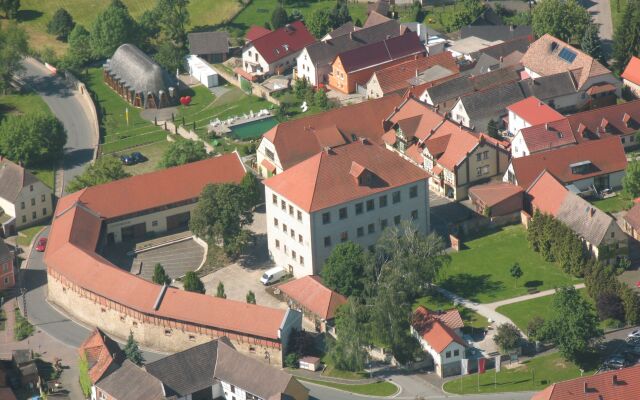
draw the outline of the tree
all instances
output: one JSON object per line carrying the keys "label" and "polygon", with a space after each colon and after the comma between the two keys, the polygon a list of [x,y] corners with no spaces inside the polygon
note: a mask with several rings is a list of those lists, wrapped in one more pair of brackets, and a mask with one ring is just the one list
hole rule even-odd
{"label": "tree", "polygon": [[318,9],[313,12],[307,22],[306,26],[310,33],[317,38],[321,38],[332,29],[333,25],[331,18],[331,10],[324,8],[322,9]]}
{"label": "tree", "polygon": [[277,29],[282,27],[286,25],[289,21],[289,17],[286,12],[284,8],[278,5],[273,11],[271,17],[271,25],[273,29]]}
{"label": "tree", "polygon": [[523,272],[519,264],[519,263],[516,262],[510,269],[510,273],[511,275],[515,280],[515,285],[517,288],[517,281],[523,274]]}
{"label": "tree", "polygon": [[304,16],[300,10],[298,9],[292,9],[289,15],[289,21],[300,21],[304,22]]}
{"label": "tree", "polygon": [[154,56],[155,61],[157,62],[168,71],[176,71],[182,69],[184,64],[183,61],[185,56],[189,53],[185,46],[179,46],[170,41],[163,41],[157,45],[157,52]]}
{"label": "tree", "polygon": [[249,304],[256,304],[256,297],[254,292],[250,290],[249,290],[246,296],[246,302]]}
{"label": "tree", "polygon": [[498,326],[496,335],[494,337],[494,341],[500,348],[503,353],[507,353],[515,350],[519,347],[521,338],[520,332],[516,326],[509,323],[505,323]]}
{"label": "tree", "polygon": [[107,156],[97,158],[94,163],[90,165],[82,174],[75,177],[67,186],[67,192],[74,192],[84,188],[109,182],[125,178],[131,176],[126,172],[124,170],[121,161],[115,157]]}
{"label": "tree", "polygon": [[128,337],[127,341],[123,350],[125,354],[126,358],[137,365],[142,365],[144,361],[145,361],[141,351],[137,342],[134,338],[132,331],[130,329],[130,333]]}
{"label": "tree", "polygon": [[21,73],[24,69],[22,62],[22,57],[27,54],[28,50],[27,37],[25,31],[14,22],[0,25],[0,89],[4,95],[11,87],[10,83],[14,75]]}
{"label": "tree", "polygon": [[160,164],[163,168],[167,168],[181,165],[197,161],[202,160],[208,157],[204,144],[200,141],[186,140],[178,140],[171,143],[167,149],[163,154]]}
{"label": "tree", "polygon": [[599,319],[601,320],[612,319],[619,321],[624,321],[625,314],[623,304],[620,298],[617,293],[603,293],[596,298],[596,307]]}
{"label": "tree", "polygon": [[588,24],[581,41],[581,48],[584,52],[588,54],[601,63],[606,65],[606,60],[603,53],[602,44],[599,34],[599,26],[592,22]]}
{"label": "tree", "polygon": [[532,339],[539,340],[543,335],[544,326],[545,322],[544,318],[538,316],[534,316],[527,325],[527,336]]}
{"label": "tree", "polygon": [[424,14],[421,3],[419,1],[415,1],[412,5],[410,10],[411,20],[411,21],[415,21],[420,22],[424,19]]}
{"label": "tree", "polygon": [[190,17],[188,9],[189,0],[159,0],[155,10],[155,14],[158,19],[158,24],[162,33],[165,37],[173,42],[176,47],[186,50],[187,36],[186,29],[190,21]]}
{"label": "tree", "polygon": [[490,119],[487,125],[487,132],[492,138],[496,138],[499,139],[500,137],[497,123],[494,119]]}
{"label": "tree", "polygon": [[68,36],[69,47],[63,61],[65,67],[73,69],[78,69],[88,64],[93,58],[90,41],[90,34],[83,25],[76,25]]}
{"label": "tree", "polygon": [[243,178],[240,184],[243,191],[243,196],[246,209],[251,209],[256,206],[262,202],[262,195],[264,191],[258,178],[251,172],[247,172]]}
{"label": "tree", "polygon": [[331,15],[332,27],[336,28],[352,20],[349,10],[348,6],[345,0],[337,0],[335,7],[331,10],[330,15]]}
{"label": "tree", "polygon": [[322,87],[315,92],[314,99],[314,104],[321,108],[321,109],[326,110],[329,106],[328,102],[328,98],[326,92]]}
{"label": "tree", "polygon": [[91,394],[92,383],[91,379],[89,375],[89,368],[87,359],[84,351],[82,351],[78,361],[79,381],[80,386],[83,394],[85,398],[89,398]]}
{"label": "tree", "polygon": [[347,297],[355,296],[359,297],[363,295],[365,287],[364,277],[365,278],[366,265],[370,262],[370,257],[361,246],[353,242],[347,241],[336,245],[327,259],[321,271],[324,284],[331,289]]}
{"label": "tree", "polygon": [[67,137],[65,128],[57,118],[49,114],[38,112],[21,115],[9,116],[0,125],[0,153],[15,162],[21,162],[27,165],[41,165],[61,160]]}
{"label": "tree", "polygon": [[628,325],[634,326],[640,324],[640,298],[637,293],[626,285],[621,285],[620,295],[624,308],[625,316],[625,320]]}
{"label": "tree", "polygon": [[98,14],[94,22],[90,35],[90,41],[93,54],[98,58],[104,58],[112,56],[116,49],[121,45],[125,43],[130,43],[137,44],[139,36],[138,26],[136,22],[129,13],[127,8],[118,0],[113,0],[111,4],[102,12]]}
{"label": "tree", "polygon": [[160,263],[156,263],[154,267],[154,270],[152,280],[155,283],[161,285],[170,284],[172,280],[171,279],[165,271],[163,267]]}
{"label": "tree", "polygon": [[592,307],[579,293],[574,287],[561,287],[553,296],[550,313],[544,328],[544,337],[554,342],[558,348],[562,356],[568,360],[580,364],[584,361],[584,357],[592,351],[594,341],[602,336],[602,332],[598,325],[598,319],[594,312]]}
{"label": "tree", "polygon": [[183,279],[183,286],[184,290],[204,294],[205,292],[205,288],[203,283],[194,271],[188,271],[185,275]]}
{"label": "tree", "polygon": [[640,26],[640,0],[627,0],[624,8],[621,14],[621,19],[616,26],[613,39],[613,50],[614,68],[619,74],[623,71],[632,56],[640,54],[640,29],[637,28]]}
{"label": "tree", "polygon": [[218,285],[216,291],[216,297],[221,298],[226,298],[225,288],[223,283],[221,280]]}
{"label": "tree", "polygon": [[371,343],[371,337],[368,325],[368,312],[367,307],[354,298],[349,298],[347,303],[339,307],[336,313],[336,332],[338,336],[338,340],[334,342],[330,340],[328,355],[338,369],[348,371],[360,372],[364,369],[367,356],[364,347]]}
{"label": "tree", "polygon": [[634,199],[640,196],[640,161],[634,159],[628,163],[626,169],[625,174],[622,181],[623,189],[623,194],[626,198],[630,199]]}
{"label": "tree", "polygon": [[588,11],[575,0],[542,0],[533,8],[532,17],[532,28],[537,37],[547,34],[550,34],[566,42],[580,42],[587,28],[591,21]]}
{"label": "tree", "polygon": [[483,3],[479,0],[463,0],[456,2],[456,6],[452,20],[448,25],[447,29],[449,32],[457,30],[464,26],[471,24],[484,11],[485,7]]}
{"label": "tree", "polygon": [[18,11],[20,7],[20,0],[0,0],[0,8],[5,14],[5,18],[10,19],[16,19],[18,15]]}
{"label": "tree", "polygon": [[63,8],[59,8],[54,14],[52,18],[47,25],[47,32],[54,35],[59,39],[63,41],[66,41],[75,24],[72,17],[67,10]]}

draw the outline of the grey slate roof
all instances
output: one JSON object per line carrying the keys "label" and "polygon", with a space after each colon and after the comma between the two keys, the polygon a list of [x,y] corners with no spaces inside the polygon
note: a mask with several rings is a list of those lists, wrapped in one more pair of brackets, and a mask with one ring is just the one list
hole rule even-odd
{"label": "grey slate roof", "polygon": [[582,237],[594,246],[599,246],[605,238],[605,235],[611,224],[616,223],[611,216],[598,209],[574,193],[568,193],[562,203],[557,213],[556,218],[565,224],[577,234]]}
{"label": "grey slate roof", "polygon": [[119,368],[103,379],[96,383],[96,386],[118,400],[138,400],[142,399],[149,400],[161,400],[165,399],[162,382],[133,363],[126,359]]}
{"label": "grey slate roof", "polygon": [[10,249],[1,237],[0,239],[0,261],[4,261],[12,258],[11,250]]}
{"label": "grey slate roof", "polygon": [[0,197],[12,203],[15,201],[23,187],[27,186],[39,181],[33,174],[24,168],[6,159],[0,159]]}
{"label": "grey slate roof", "polygon": [[521,81],[519,83],[526,97],[534,96],[541,100],[545,100],[576,93],[575,82],[570,72],[561,73],[542,77],[534,79],[529,78]]}
{"label": "grey slate roof", "polygon": [[[473,93],[460,98],[465,110],[471,121],[487,118],[496,118],[506,113],[506,107],[525,98],[525,97],[517,81],[503,85],[495,86],[486,90]],[[477,127],[480,129],[484,129],[484,127]]]}
{"label": "grey slate roof", "polygon": [[514,68],[503,68],[480,75],[476,76],[463,76],[446,81],[438,85],[432,87],[426,90],[435,105],[479,90],[483,90],[493,86],[503,84],[507,82],[513,82],[519,79],[519,74]]}
{"label": "grey slate roof", "polygon": [[224,337],[223,338],[205,343],[160,359],[145,366],[146,371],[163,382],[168,393],[183,397],[213,385],[215,380],[214,375],[219,341],[223,341],[231,346],[228,338]]}
{"label": "grey slate roof", "polygon": [[137,93],[141,92],[145,94],[152,93],[156,94],[161,90],[167,92],[169,86],[175,86],[175,79],[165,70],[147,55],[134,45],[130,44],[122,44],[115,52],[111,59],[107,60],[104,66],[112,76],[116,76],[128,86]]}
{"label": "grey slate roof", "polygon": [[524,36],[532,35],[532,31],[530,26],[516,26],[514,27],[506,25],[482,25],[480,26],[470,26],[462,27],[460,31],[460,37],[464,39],[468,37],[477,37],[489,41],[493,41],[500,40],[507,41]]}
{"label": "grey slate roof", "polygon": [[365,45],[382,41],[389,37],[395,37],[401,35],[401,27],[394,19],[380,24],[358,30],[350,34],[343,35],[329,40],[316,42],[306,47],[310,59],[314,64],[323,65],[331,63],[335,58],[339,54]]}
{"label": "grey slate roof", "polygon": [[229,40],[228,33],[224,31],[209,31],[207,32],[197,32],[189,33],[188,37],[190,53],[196,55],[228,53],[229,49]]}
{"label": "grey slate roof", "polygon": [[487,55],[492,57],[496,59],[500,59],[500,57],[506,57],[515,52],[518,52],[523,54],[526,53],[530,43],[528,36],[523,36],[518,38],[511,40],[492,46],[482,49],[478,53]]}
{"label": "grey slate roof", "polygon": [[353,22],[349,21],[338,27],[326,34],[327,35],[333,38],[334,38],[359,30],[360,28],[355,26]]}
{"label": "grey slate roof", "polygon": [[501,64],[499,60],[486,54],[482,53],[478,58],[473,68],[469,71],[469,75],[474,76],[480,75],[496,70],[500,68]]}

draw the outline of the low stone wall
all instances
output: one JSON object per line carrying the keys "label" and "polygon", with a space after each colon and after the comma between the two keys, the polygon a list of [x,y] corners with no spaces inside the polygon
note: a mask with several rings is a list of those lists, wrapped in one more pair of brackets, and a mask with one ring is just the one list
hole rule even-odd
{"label": "low stone wall", "polygon": [[193,325],[177,321],[168,320],[151,315],[144,314],[90,292],[67,280],[48,268],[48,300],[60,308],[75,320],[92,327],[99,327],[108,334],[123,341],[127,339],[130,330],[141,346],[164,353],[175,353],[226,335],[238,351],[262,361],[279,366],[282,366],[282,353],[280,343],[265,340],[223,331],[207,327]]}

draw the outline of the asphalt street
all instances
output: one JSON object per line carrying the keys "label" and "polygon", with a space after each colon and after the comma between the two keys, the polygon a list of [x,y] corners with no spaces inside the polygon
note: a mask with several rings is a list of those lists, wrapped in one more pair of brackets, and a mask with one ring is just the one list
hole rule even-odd
{"label": "asphalt street", "polygon": [[87,164],[93,159],[93,152],[98,140],[93,133],[92,129],[93,125],[92,118],[78,92],[74,90],[73,85],[60,76],[54,76],[39,62],[31,58],[25,58],[23,63],[25,70],[21,77],[26,83],[37,91],[66,129],[67,133],[67,143],[65,147],[64,170],[64,185],[74,177],[82,173]]}

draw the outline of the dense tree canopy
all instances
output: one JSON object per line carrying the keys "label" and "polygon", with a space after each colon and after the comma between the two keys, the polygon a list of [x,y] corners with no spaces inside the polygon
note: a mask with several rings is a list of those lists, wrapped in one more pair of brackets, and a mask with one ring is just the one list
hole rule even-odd
{"label": "dense tree canopy", "polygon": [[18,13],[20,6],[20,0],[0,0],[0,10],[4,12],[5,18],[10,19],[17,19]]}
{"label": "dense tree canopy", "polygon": [[333,21],[331,19],[331,10],[326,8],[318,9],[313,12],[310,17],[306,22],[307,28],[312,35],[317,38],[321,38],[332,29],[333,25]]}
{"label": "dense tree canopy", "polygon": [[366,282],[366,270],[367,266],[370,262],[370,258],[366,251],[359,245],[353,242],[348,241],[335,246],[330,255],[325,262],[321,272],[324,284],[328,287],[348,297],[355,296],[359,297],[363,295]]}
{"label": "dense tree canopy", "polygon": [[606,60],[603,53],[602,44],[599,34],[599,26],[594,23],[590,23],[587,27],[582,38],[581,44],[581,48],[584,52],[588,54],[603,64],[606,64]]}
{"label": "dense tree canopy", "polygon": [[271,17],[271,28],[274,30],[284,26],[289,22],[289,18],[286,11],[283,7],[279,6],[273,10]]}
{"label": "dense tree canopy", "polygon": [[57,9],[52,18],[47,25],[47,32],[54,35],[61,40],[66,41],[75,24],[72,17],[67,10],[63,8]]}
{"label": "dense tree canopy", "polygon": [[371,338],[368,321],[368,312],[367,307],[363,305],[353,298],[350,298],[346,304],[338,308],[336,318],[336,332],[340,332],[338,340],[334,342],[330,342],[329,356],[332,360],[338,369],[350,371],[360,371],[364,369],[366,360],[366,353],[363,347],[371,344]]}
{"label": "dense tree canopy", "polygon": [[133,333],[131,330],[123,351],[129,360],[137,365],[142,365],[145,361],[141,351],[137,342],[133,337]]}
{"label": "dense tree canopy", "polygon": [[190,17],[188,9],[189,0],[159,0],[155,10],[155,15],[158,19],[158,23],[160,30],[166,38],[172,41],[179,48],[185,49],[187,41],[187,34],[186,29],[190,21]]}
{"label": "dense tree canopy", "polygon": [[9,90],[11,80],[14,74],[18,74],[24,70],[22,63],[22,57],[28,53],[28,39],[24,30],[12,21],[11,23],[0,25],[0,92],[5,93]]}
{"label": "dense tree canopy", "polygon": [[154,267],[154,273],[153,271],[152,281],[157,284],[162,285],[169,284],[171,283],[171,279],[167,273],[166,272],[164,268],[160,263],[156,263]]}
{"label": "dense tree canopy", "polygon": [[624,8],[622,11],[620,19],[615,28],[613,43],[613,51],[614,67],[617,72],[622,72],[632,56],[638,56],[640,53],[640,0],[627,0]]}
{"label": "dense tree canopy", "polygon": [[201,160],[207,158],[206,150],[203,143],[199,141],[185,140],[178,140],[171,143],[165,152],[164,152],[160,163],[163,168],[167,168]]}
{"label": "dense tree canopy", "polygon": [[67,139],[66,130],[60,121],[52,115],[43,113],[30,113],[23,115],[9,116],[0,125],[0,152],[14,162],[21,162],[28,166],[38,164],[50,163],[62,159],[64,147]]}
{"label": "dense tree canopy", "polygon": [[109,182],[131,176],[125,172],[121,162],[118,158],[109,156],[104,156],[96,159],[94,163],[88,166],[84,173],[75,177],[67,186],[67,192],[74,192],[82,189],[88,187]]}
{"label": "dense tree canopy", "polygon": [[509,323],[505,323],[498,326],[496,335],[494,337],[494,341],[500,348],[503,353],[507,353],[516,350],[520,345],[521,335],[519,329],[514,325]]}
{"label": "dense tree canopy", "polygon": [[575,0],[540,0],[533,10],[532,17],[532,27],[534,32],[538,37],[548,33],[561,40],[568,42],[580,42],[587,28],[591,21],[591,18],[587,10]]}
{"label": "dense tree canopy", "polygon": [[623,189],[623,193],[626,197],[630,199],[634,199],[640,196],[640,161],[636,160],[631,160],[627,165],[626,169],[625,174],[622,181]]}
{"label": "dense tree canopy", "polygon": [[102,12],[97,15],[92,28],[90,37],[91,47],[93,52],[96,57],[101,58],[111,57],[117,48],[124,43],[129,43],[138,44],[138,26],[136,22],[131,16],[127,8],[118,0],[113,0],[111,4]]}
{"label": "dense tree canopy", "polygon": [[65,68],[78,69],[89,63],[93,58],[93,54],[91,48],[90,34],[83,25],[78,24],[73,28],[68,37],[69,48],[63,60]]}
{"label": "dense tree canopy", "polygon": [[183,286],[184,290],[204,294],[205,292],[205,287],[203,283],[194,271],[188,271],[185,275],[183,279]]}

